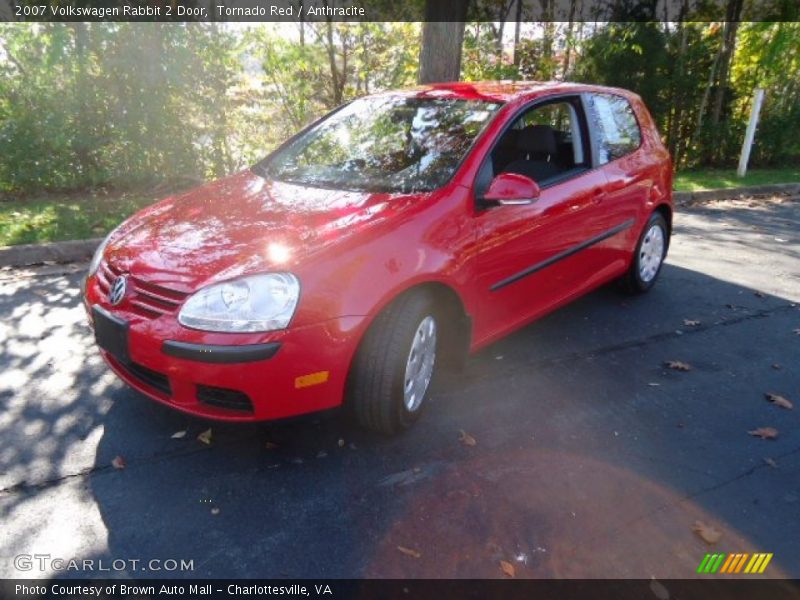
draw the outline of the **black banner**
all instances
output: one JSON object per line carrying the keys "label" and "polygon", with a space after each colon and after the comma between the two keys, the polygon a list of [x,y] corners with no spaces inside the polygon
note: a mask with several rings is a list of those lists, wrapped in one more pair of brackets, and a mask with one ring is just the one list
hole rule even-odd
{"label": "black banner", "polygon": [[611,21],[800,21],[800,0],[473,0],[104,0],[0,0],[0,21],[87,21],[262,22],[339,21],[343,22],[422,21],[448,22],[462,20],[465,13],[467,21],[586,22]]}
{"label": "black banner", "polygon": [[283,598],[412,599],[416,600],[456,598],[461,599],[501,598],[505,600],[580,600],[584,599],[599,600],[748,600],[752,599],[793,600],[800,598],[800,580],[741,579],[720,578],[714,579],[680,580],[518,580],[290,580],[125,580],[118,579],[99,580],[3,580],[0,584],[0,599],[35,600],[42,598],[63,600],[116,599],[141,600],[172,599],[249,600],[277,597]]}

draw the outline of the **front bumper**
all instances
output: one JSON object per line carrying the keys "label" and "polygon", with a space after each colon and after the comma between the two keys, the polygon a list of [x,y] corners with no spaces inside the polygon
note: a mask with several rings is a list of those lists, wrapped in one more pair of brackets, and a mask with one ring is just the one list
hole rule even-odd
{"label": "front bumper", "polygon": [[101,354],[113,371],[130,386],[154,400],[188,414],[225,421],[259,421],[285,418],[336,407],[342,404],[348,370],[365,322],[364,317],[344,317],[278,332],[237,334],[203,332],[185,328],[179,324],[175,313],[156,317],[146,316],[124,301],[118,306],[111,306],[93,276],[87,280],[84,301],[91,322],[93,306],[127,323],[127,356],[116,357],[101,348]]}

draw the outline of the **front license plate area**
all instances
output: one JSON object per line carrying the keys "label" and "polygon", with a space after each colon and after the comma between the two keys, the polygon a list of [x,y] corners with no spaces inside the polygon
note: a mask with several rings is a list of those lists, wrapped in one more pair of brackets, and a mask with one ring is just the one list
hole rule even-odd
{"label": "front license plate area", "polygon": [[129,323],[112,315],[100,307],[94,306],[92,307],[95,337],[98,346],[110,354],[118,361],[124,364],[130,363],[130,359],[128,351],[128,335]]}

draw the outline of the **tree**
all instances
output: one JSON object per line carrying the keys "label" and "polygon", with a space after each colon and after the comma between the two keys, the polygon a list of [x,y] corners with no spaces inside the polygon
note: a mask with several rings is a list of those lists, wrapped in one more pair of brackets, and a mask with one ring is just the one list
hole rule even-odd
{"label": "tree", "polygon": [[422,31],[422,42],[419,59],[420,66],[418,79],[419,83],[429,83],[447,81],[455,81],[460,80],[462,48],[467,11],[469,0],[452,0],[448,3],[435,0],[427,0],[425,8],[425,21]]}

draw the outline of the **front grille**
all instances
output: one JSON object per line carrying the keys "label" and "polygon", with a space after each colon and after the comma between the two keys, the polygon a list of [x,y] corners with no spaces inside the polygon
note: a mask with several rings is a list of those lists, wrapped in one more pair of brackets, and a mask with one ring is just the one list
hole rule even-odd
{"label": "front grille", "polygon": [[168,396],[171,396],[171,387],[168,379],[165,375],[134,362],[129,362],[121,366],[133,377],[140,381],[140,382],[161,392]]}
{"label": "front grille", "polygon": [[[188,294],[159,285],[151,283],[131,275],[128,279],[129,294],[128,300],[133,312],[149,318],[156,318],[165,314],[174,313]],[[102,292],[107,296],[115,279],[122,274],[121,270],[104,260],[97,272],[97,281]]]}
{"label": "front grille", "polygon": [[228,389],[201,385],[197,385],[197,399],[201,402],[205,404],[225,409],[241,411],[252,413],[253,409],[252,403],[248,396],[242,392]]}

